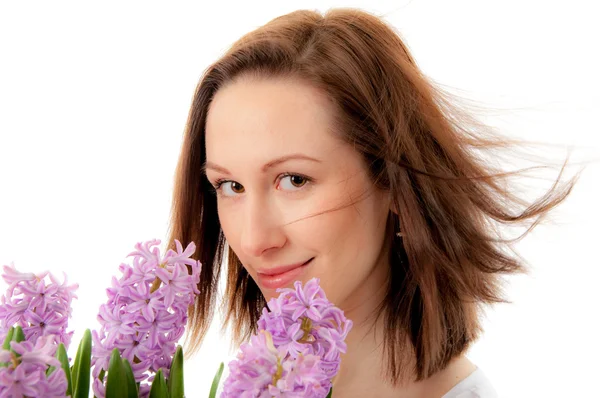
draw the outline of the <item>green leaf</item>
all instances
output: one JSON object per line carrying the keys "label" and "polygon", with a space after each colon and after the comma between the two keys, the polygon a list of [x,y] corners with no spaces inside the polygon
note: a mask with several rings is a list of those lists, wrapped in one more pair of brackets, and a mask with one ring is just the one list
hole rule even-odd
{"label": "green leaf", "polygon": [[123,358],[123,366],[127,380],[128,398],[138,398],[138,389],[133,372],[131,365],[127,359]]}
{"label": "green leaf", "polygon": [[221,378],[224,367],[224,363],[222,361],[221,363],[213,379],[213,380],[209,395],[209,398],[215,398],[216,396],[217,391],[220,379]]}
{"label": "green leaf", "polygon": [[[4,350],[10,350],[11,348],[10,343],[12,339],[14,332],[14,327],[11,327],[8,331],[8,332],[2,346]],[[7,367],[11,364],[8,362],[0,362],[0,367]]]}
{"label": "green leaf", "polygon": [[171,364],[169,377],[168,382],[168,387],[170,398],[184,398],[183,356],[183,352],[182,347],[178,344],[176,352],[174,356]]}
{"label": "green leaf", "polygon": [[83,356],[79,353],[82,351],[82,341],[80,341],[80,343],[78,347],[78,349],[75,356],[73,365],[71,366],[72,384],[72,388],[75,388],[77,383],[77,377],[79,373],[80,364],[82,357]]}
{"label": "green leaf", "polygon": [[22,329],[21,326],[16,326],[12,337],[12,341],[21,342],[25,340],[25,337]]}
{"label": "green leaf", "polygon": [[[16,327],[12,336],[12,341],[19,343],[25,340],[25,337],[22,329],[21,326],[16,326]],[[11,352],[15,354],[18,357],[22,356],[21,355],[17,353],[11,348]]]}
{"label": "green leaf", "polygon": [[332,398],[333,387],[332,386],[326,398]]}
{"label": "green leaf", "polygon": [[65,373],[67,380],[67,390],[65,395],[71,396],[72,392],[72,379],[70,370],[69,365],[69,361],[67,353],[64,344],[60,343],[57,349],[57,353],[56,355],[57,359],[61,362],[61,366]]}
{"label": "green leaf", "polygon": [[73,398],[89,398],[90,382],[91,352],[92,346],[92,339],[90,330],[87,328],[79,345],[72,371],[72,378]]}
{"label": "green leaf", "polygon": [[8,332],[6,337],[3,343],[3,349],[6,350],[10,350],[10,342],[12,339],[14,332],[14,327],[11,327]]}
{"label": "green leaf", "polygon": [[117,398],[128,398],[129,396],[126,371],[123,362],[122,362],[118,348],[114,348],[112,352],[109,364],[108,374],[106,384],[106,397]]}
{"label": "green leaf", "polygon": [[152,383],[149,398],[169,398],[168,388],[163,374],[162,369],[159,369],[155,376],[155,377]]}

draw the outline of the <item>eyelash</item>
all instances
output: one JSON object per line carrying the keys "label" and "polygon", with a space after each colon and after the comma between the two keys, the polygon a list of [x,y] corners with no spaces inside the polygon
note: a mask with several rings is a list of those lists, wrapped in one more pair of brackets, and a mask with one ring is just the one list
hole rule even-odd
{"label": "eyelash", "polygon": [[[295,177],[300,177],[307,181],[303,186],[297,189],[302,189],[309,183],[313,182],[313,179],[304,175],[296,173],[284,173],[277,177],[279,183],[283,178],[292,176]],[[214,181],[216,182],[214,187],[211,183],[211,191],[216,194],[219,194],[220,189],[223,184],[229,182],[235,182],[235,181],[224,179],[218,179]]]}

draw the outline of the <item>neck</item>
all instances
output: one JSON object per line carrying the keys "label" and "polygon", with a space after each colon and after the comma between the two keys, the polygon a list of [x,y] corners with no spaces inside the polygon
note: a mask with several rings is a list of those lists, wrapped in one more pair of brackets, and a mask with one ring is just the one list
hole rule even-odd
{"label": "neck", "polygon": [[[375,320],[375,311],[384,298],[387,286],[387,267],[377,267],[356,292],[341,306],[347,318],[353,320],[353,326],[346,339],[347,353],[343,354],[339,371],[333,380],[334,396],[351,398],[369,396],[402,398],[441,397],[455,385],[477,368],[464,356],[457,357],[443,370],[422,381],[414,382],[416,376],[413,372],[415,365],[414,350],[407,350],[405,358],[401,358],[399,362],[401,369],[406,369],[400,376],[400,382],[395,385],[386,377],[388,366],[384,343],[385,331],[384,315]],[[409,341],[405,347],[412,347]]]}
{"label": "neck", "polygon": [[383,278],[374,271],[365,281],[358,292],[353,292],[352,297],[339,306],[344,310],[344,315],[353,322],[353,326],[346,339],[347,349],[346,354],[342,354],[342,359],[339,370],[333,381],[334,396],[349,397],[358,397],[373,396],[382,397],[391,396],[391,385],[385,380],[384,345],[383,347],[384,329],[383,316],[375,320],[375,311],[385,296],[386,285]]}

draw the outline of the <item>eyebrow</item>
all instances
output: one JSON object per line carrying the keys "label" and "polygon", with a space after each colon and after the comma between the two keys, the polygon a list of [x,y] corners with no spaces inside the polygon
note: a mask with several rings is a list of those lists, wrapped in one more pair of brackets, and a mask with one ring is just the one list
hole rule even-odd
{"label": "eyebrow", "polygon": [[[306,160],[321,163],[321,160],[299,153],[295,153],[279,157],[272,160],[267,163],[262,167],[262,171],[265,172],[269,169],[281,164],[290,160]],[[208,161],[206,161],[202,168],[203,172],[205,173],[207,169],[211,169],[221,173],[230,175],[231,173],[226,169],[218,165]]]}

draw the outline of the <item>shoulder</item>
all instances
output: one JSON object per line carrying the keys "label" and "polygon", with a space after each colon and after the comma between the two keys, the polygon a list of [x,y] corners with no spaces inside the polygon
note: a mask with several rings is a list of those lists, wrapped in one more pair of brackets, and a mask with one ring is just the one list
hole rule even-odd
{"label": "shoulder", "polygon": [[498,394],[493,387],[490,381],[485,374],[479,367],[467,377],[461,381],[445,394],[441,398],[498,398]]}

